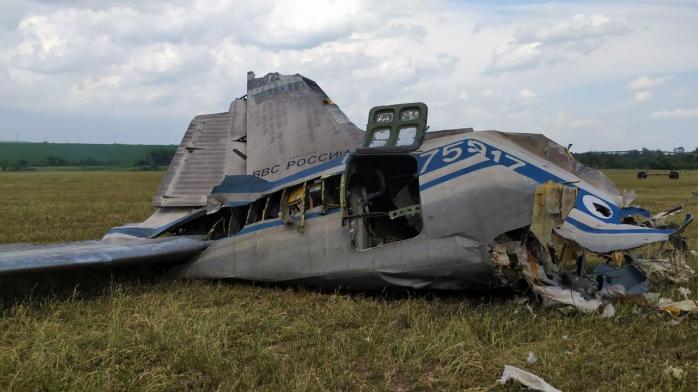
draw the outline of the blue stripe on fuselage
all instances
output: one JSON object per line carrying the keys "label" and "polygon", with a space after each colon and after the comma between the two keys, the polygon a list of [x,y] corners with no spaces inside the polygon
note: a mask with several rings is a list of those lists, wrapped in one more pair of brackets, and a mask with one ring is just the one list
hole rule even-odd
{"label": "blue stripe on fuselage", "polygon": [[421,185],[420,188],[421,191],[428,189],[432,187],[448,181],[454,178],[458,177],[489,167],[495,166],[495,163],[488,161],[483,161],[453,172],[444,175]]}
{"label": "blue stripe on fuselage", "polygon": [[[494,166],[501,166],[510,168],[514,171],[539,183],[550,181],[563,183],[567,181],[514,155],[476,139],[465,138],[461,140],[429,150],[417,156],[420,176],[478,155],[482,156],[487,160],[473,165],[444,175],[421,185],[420,189],[424,190],[454,178],[471,173],[478,170]],[[449,162],[443,160],[450,157],[443,156],[447,146],[452,153],[456,148],[459,152],[458,158]],[[485,148],[484,152],[467,144],[472,140]],[[428,168],[423,168],[429,161]]]}
{"label": "blue stripe on fuselage", "polygon": [[[421,185],[420,190],[425,190],[450,180],[488,167],[499,166],[505,167],[540,184],[550,181],[558,183],[566,183],[566,180],[519,157],[477,139],[464,138],[465,139],[448,144],[423,152],[417,156],[419,170],[422,175],[443,168],[480,154],[485,160],[472,165],[443,175]],[[620,224],[620,208],[614,203],[588,191],[578,185],[579,192],[576,202],[576,208],[582,212],[606,223]],[[582,198],[587,195],[592,195],[606,202],[613,212],[610,217],[606,218],[601,217],[586,208]],[[456,155],[457,159],[451,160]],[[428,162],[428,168],[424,168]],[[444,161],[448,158],[449,162]]]}
{"label": "blue stripe on fuselage", "polygon": [[569,223],[575,227],[585,232],[593,234],[656,234],[671,235],[675,230],[668,230],[648,228],[626,229],[605,229],[592,227],[585,224],[575,219],[568,216],[565,221],[565,222]]}
{"label": "blue stripe on fuselage", "polygon": [[[233,236],[243,235],[273,227],[280,226],[284,226],[287,224],[277,218],[266,221],[258,222],[254,224],[244,227],[238,232]],[[325,213],[315,212],[306,214],[304,219],[308,220],[316,218],[333,214],[339,212],[339,208],[334,208],[329,210]],[[296,216],[295,220],[297,221],[300,219]]]}
{"label": "blue stripe on fuselage", "polygon": [[[550,181],[560,183],[567,183],[564,179],[548,171],[503,150],[497,148],[478,139],[465,138],[459,141],[443,145],[416,155],[420,176],[451,165],[479,154],[487,160],[479,162],[467,167],[452,171],[420,185],[420,190],[423,191],[456,178],[476,172],[490,167],[501,166],[509,168],[515,172],[540,184]],[[237,189],[230,193],[263,193],[262,188],[269,190],[285,184],[289,184],[303,178],[342,166],[345,162],[347,155],[274,181],[267,182],[261,186],[257,185],[256,189]],[[235,236],[242,235],[272,227],[285,225],[279,219],[261,222],[242,228]],[[449,162],[444,162],[444,155],[445,147],[449,148],[452,153],[455,147],[460,149],[460,154],[457,159]],[[614,230],[594,229],[575,220],[575,226],[583,230],[601,230],[605,233],[612,234],[620,234],[625,232],[621,230]],[[580,198],[578,198],[576,208],[587,215],[592,216],[580,201],[582,196],[591,193],[580,187]],[[467,143],[471,140],[483,147],[484,151],[474,148]],[[317,213],[306,214],[306,219],[312,219],[324,215]],[[639,233],[651,233],[653,229],[634,229]],[[235,205],[245,205],[254,201],[238,202]],[[338,208],[328,211],[326,215],[338,212]],[[601,198],[614,208],[619,208],[613,203]],[[429,165],[424,171],[424,165],[429,161]],[[138,234],[144,235],[147,229],[140,229],[144,232]],[[663,234],[670,231],[663,231],[658,231]],[[338,174],[342,171],[337,170],[334,174]],[[431,160],[427,158],[432,154]],[[600,219],[594,215],[594,219]]]}

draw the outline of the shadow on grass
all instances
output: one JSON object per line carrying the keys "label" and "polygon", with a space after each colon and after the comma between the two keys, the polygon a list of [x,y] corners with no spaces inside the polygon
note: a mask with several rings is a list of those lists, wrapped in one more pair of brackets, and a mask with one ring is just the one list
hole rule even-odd
{"label": "shadow on grass", "polygon": [[165,267],[128,267],[109,269],[95,267],[82,269],[78,271],[66,270],[53,271],[48,273],[0,277],[0,309],[6,309],[18,303],[26,303],[41,302],[50,300],[91,299],[111,295],[113,287],[120,285],[126,285],[137,293],[140,287],[144,291],[154,286],[168,281],[165,277]]}
{"label": "shadow on grass", "polygon": [[[151,291],[165,284],[177,284],[178,281],[168,276],[168,267],[149,266],[147,267],[133,267],[105,268],[95,267],[83,269],[79,271],[61,270],[48,273],[0,277],[0,309],[7,309],[19,303],[27,304],[75,299],[87,300],[110,296],[115,287],[127,287],[131,295]],[[514,298],[517,294],[509,288],[495,288],[487,290],[449,290],[417,289],[387,286],[379,290],[360,290],[341,287],[319,287],[298,282],[283,283],[256,282],[232,279],[204,280],[207,284],[222,284],[232,287],[234,286],[289,290],[300,293],[309,292],[324,294],[338,294],[350,297],[357,297],[388,301],[399,301],[409,299],[432,301],[456,301],[465,302],[472,306],[505,302]]]}

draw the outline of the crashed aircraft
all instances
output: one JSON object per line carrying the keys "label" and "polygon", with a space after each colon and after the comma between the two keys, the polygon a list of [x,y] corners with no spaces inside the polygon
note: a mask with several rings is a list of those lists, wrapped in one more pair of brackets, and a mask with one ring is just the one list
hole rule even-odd
{"label": "crashed aircraft", "polygon": [[[184,278],[237,279],[270,282],[299,282],[310,286],[379,289],[387,286],[449,290],[482,289],[504,286],[535,293],[548,302],[573,304],[582,310],[596,310],[605,296],[641,294],[646,290],[648,273],[694,274],[681,256],[686,248],[681,232],[693,219],[689,213],[681,226],[666,225],[664,218],[680,209],[651,216],[648,211],[632,206],[632,194],[622,194],[604,174],[579,164],[568,150],[539,134],[477,131],[467,128],[427,132],[428,107],[421,102],[375,107],[370,112],[366,131],[357,128],[315,82],[303,76],[271,73],[259,78],[249,72],[246,95],[234,100],[226,112],[196,116],[191,122],[152,202],[156,212],[144,222],[113,228],[100,241],[46,245],[0,245],[0,271],[2,275],[45,272],[94,265],[170,264],[173,276]],[[654,243],[661,244],[653,257],[633,255],[633,249]],[[589,274],[585,264],[591,257],[601,263]]]}

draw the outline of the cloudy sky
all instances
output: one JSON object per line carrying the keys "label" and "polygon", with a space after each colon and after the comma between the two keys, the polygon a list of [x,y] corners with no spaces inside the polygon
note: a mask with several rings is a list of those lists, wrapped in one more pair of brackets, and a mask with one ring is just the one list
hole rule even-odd
{"label": "cloudy sky", "polygon": [[358,126],[364,126],[370,106],[408,101],[423,101],[429,105],[431,130],[460,127],[544,133],[562,144],[574,143],[573,151],[641,148],[698,147],[698,2],[687,0],[645,2],[605,1],[592,2],[490,1],[314,1],[231,1],[28,0],[0,0],[0,140],[119,143],[178,143],[193,114],[226,111],[230,100],[245,93],[246,71],[253,70],[259,76],[268,72],[301,73],[317,81]]}

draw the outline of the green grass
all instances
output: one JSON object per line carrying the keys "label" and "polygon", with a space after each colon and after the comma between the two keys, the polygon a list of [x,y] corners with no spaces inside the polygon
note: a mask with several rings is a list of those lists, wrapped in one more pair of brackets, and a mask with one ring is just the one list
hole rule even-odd
{"label": "green grass", "polygon": [[178,147],[174,145],[137,145],[115,144],[89,144],[67,143],[40,143],[18,142],[0,142],[0,162],[16,163],[21,160],[25,160],[31,165],[44,164],[48,156],[57,156],[69,162],[76,162],[89,159],[105,162],[110,162],[114,165],[131,166],[135,165],[138,160],[145,158],[147,153],[156,148],[167,148],[173,151]]}
{"label": "green grass", "polygon": [[[421,293],[341,294],[231,282],[185,281],[169,282],[150,274],[139,280],[135,271],[111,273],[95,271],[79,275],[61,274],[52,278],[0,280],[0,389],[18,391],[51,390],[301,390],[432,390],[511,391],[524,390],[515,384],[496,385],[505,363],[534,372],[564,391],[693,391],[698,383],[698,321],[688,318],[673,326],[672,318],[634,300],[616,303],[617,313],[613,320],[533,306],[533,314],[509,295]],[[149,213],[148,203],[162,173],[71,173],[0,173],[0,242],[47,242],[99,238],[106,229],[123,222],[143,220]],[[638,202],[654,209],[669,208],[698,186],[698,171],[674,181],[656,177],[640,181],[629,171],[613,171],[609,173],[621,188],[639,190]],[[669,365],[685,370],[686,378],[677,381],[663,372]],[[655,285],[652,289],[679,299],[675,286]],[[688,231],[692,248],[698,248],[698,226]],[[529,350],[535,353],[539,362],[530,365],[526,360]],[[698,283],[686,284],[698,296]],[[695,199],[687,207],[698,212]]]}
{"label": "green grass", "polygon": [[50,242],[75,241],[100,238],[110,228],[128,222],[142,221],[152,212],[149,204],[164,172],[101,172],[24,172],[0,173],[0,243],[25,242]]}

